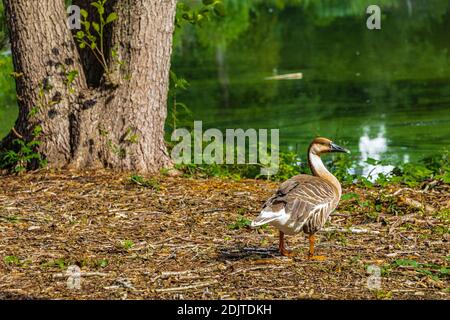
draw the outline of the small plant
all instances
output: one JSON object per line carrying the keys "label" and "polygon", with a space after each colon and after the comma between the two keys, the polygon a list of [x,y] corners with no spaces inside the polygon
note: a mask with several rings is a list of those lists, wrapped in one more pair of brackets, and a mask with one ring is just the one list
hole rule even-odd
{"label": "small plant", "polygon": [[5,264],[8,265],[20,265],[20,259],[16,256],[6,256],[4,259]]}
{"label": "small plant", "polygon": [[65,85],[66,85],[70,93],[74,93],[73,84],[78,75],[79,74],[77,70],[71,70],[66,73]]}
{"label": "small plant", "polygon": [[126,250],[132,249],[131,248],[135,245],[133,241],[131,240],[122,240],[121,243],[121,247]]}
{"label": "small plant", "polygon": [[41,126],[36,126],[33,132],[33,139],[27,142],[22,139],[17,139],[13,140],[13,144],[15,147],[15,149],[8,150],[0,153],[0,168],[4,169],[8,168],[12,170],[12,172],[19,173],[25,171],[27,167],[35,162],[37,162],[39,168],[45,167],[47,164],[47,162],[42,156],[36,149],[41,143],[41,141],[36,140],[40,134],[42,130]]}
{"label": "small plant", "polygon": [[104,268],[108,266],[109,264],[109,260],[105,258],[101,259],[96,260],[95,265],[100,268]]}
{"label": "small plant", "polygon": [[392,265],[395,269],[400,267],[412,269],[418,273],[431,277],[434,280],[439,280],[440,278],[444,278],[448,277],[450,273],[450,269],[445,265],[443,266],[431,263],[420,263],[414,260],[408,259],[398,259],[393,262]]}
{"label": "small plant", "polygon": [[179,123],[179,115],[182,114],[186,117],[190,117],[192,113],[185,103],[177,102],[177,95],[180,90],[187,90],[189,83],[188,81],[181,77],[179,77],[172,71],[170,71],[170,91],[173,101],[172,106],[169,117],[172,128],[170,129],[175,130]]}
{"label": "small plant", "polygon": [[359,198],[360,198],[358,194],[354,193],[350,192],[352,193],[347,193],[342,195],[341,198],[341,200],[350,200],[354,199],[359,200]]}
{"label": "small plant", "polygon": [[60,268],[61,269],[65,269],[67,265],[66,261],[62,258],[58,258],[60,259],[57,259],[53,261],[54,265]]}
{"label": "small plant", "polygon": [[123,141],[124,141],[131,144],[135,144],[138,142],[139,136],[132,128],[128,128],[124,136]]}
{"label": "small plant", "polygon": [[[82,19],[81,23],[84,29],[79,31],[74,35],[81,49],[89,48],[104,70],[106,76],[110,81],[109,77],[112,71],[108,65],[106,53],[104,48],[105,34],[105,27],[118,19],[117,13],[111,12],[106,18],[105,13],[106,11],[105,6],[108,0],[98,0],[91,3],[91,6],[96,7],[99,21],[89,21],[88,18],[89,15],[87,11],[83,9],[80,12]],[[111,56],[119,65],[123,65],[122,61],[118,59],[118,55],[116,50],[112,50]]]}
{"label": "small plant", "polygon": [[251,223],[251,220],[250,220],[245,217],[241,215],[240,214],[234,223],[229,225],[228,228],[231,230],[237,230],[242,228],[246,228],[250,227]]}
{"label": "small plant", "polygon": [[107,141],[107,145],[111,152],[117,156],[121,159],[124,159],[126,156],[126,150],[118,145],[114,144],[111,139],[108,139]]}
{"label": "small plant", "polygon": [[51,260],[41,263],[41,267],[46,268],[58,267],[59,268],[63,270],[66,269],[67,265],[68,265],[66,261],[62,258],[59,258],[55,260]]}
{"label": "small plant", "polygon": [[391,300],[393,296],[393,295],[391,291],[380,290],[376,290],[374,293],[376,299],[385,300]]}
{"label": "small plant", "polygon": [[130,176],[130,181],[132,184],[136,184],[143,187],[152,189],[158,191],[160,190],[160,186],[159,182],[155,179],[147,179],[139,175],[135,175],[137,174]]}

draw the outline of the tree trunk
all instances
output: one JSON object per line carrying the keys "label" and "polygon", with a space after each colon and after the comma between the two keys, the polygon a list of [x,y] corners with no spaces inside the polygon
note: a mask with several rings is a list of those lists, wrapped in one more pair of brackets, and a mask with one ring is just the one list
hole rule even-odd
{"label": "tree trunk", "polygon": [[[110,0],[108,8],[120,16],[107,31],[108,38],[104,42],[108,58],[108,67],[112,72],[106,79],[94,56],[86,52],[88,48],[78,49],[72,33],[67,26],[67,14],[62,0],[31,1],[27,0],[4,0],[11,37],[11,43],[15,70],[18,75],[16,80],[20,112],[15,128],[2,143],[5,148],[19,134],[29,141],[37,124],[43,128],[39,138],[42,142],[38,150],[48,161],[51,168],[72,168],[76,169],[104,167],[121,170],[131,170],[141,172],[154,172],[171,164],[164,142],[164,126],[167,110],[168,76],[169,71],[176,0]],[[118,56],[123,63],[120,67],[111,56],[112,48],[117,49]],[[68,83],[67,76],[73,69],[79,73],[73,83]],[[89,9],[89,0],[73,0],[82,8]]]}

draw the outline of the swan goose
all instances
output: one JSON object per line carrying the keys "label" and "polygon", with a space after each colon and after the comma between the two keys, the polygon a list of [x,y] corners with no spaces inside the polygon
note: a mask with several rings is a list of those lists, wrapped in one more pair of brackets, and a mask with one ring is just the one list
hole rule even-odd
{"label": "swan goose", "polygon": [[308,149],[308,163],[313,175],[307,175],[303,174],[294,176],[281,184],[275,194],[266,201],[259,216],[251,223],[251,227],[254,228],[266,224],[271,224],[279,230],[279,250],[282,256],[293,256],[292,252],[286,249],[284,239],[285,234],[292,235],[302,231],[309,235],[309,258],[316,259],[323,259],[323,257],[314,257],[314,251],[315,233],[321,229],[324,225],[332,211],[337,207],[341,196],[342,190],[338,179],[331,174],[324,165],[320,157],[322,154],[332,152],[344,152],[349,153],[349,151],[335,144],[328,139],[320,137],[313,140]]}

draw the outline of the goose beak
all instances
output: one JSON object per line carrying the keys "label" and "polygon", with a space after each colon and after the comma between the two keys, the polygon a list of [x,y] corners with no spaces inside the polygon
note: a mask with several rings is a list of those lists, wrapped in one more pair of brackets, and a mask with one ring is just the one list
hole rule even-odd
{"label": "goose beak", "polygon": [[331,142],[331,146],[330,150],[331,152],[335,152],[350,153],[350,151],[336,144],[332,143]]}

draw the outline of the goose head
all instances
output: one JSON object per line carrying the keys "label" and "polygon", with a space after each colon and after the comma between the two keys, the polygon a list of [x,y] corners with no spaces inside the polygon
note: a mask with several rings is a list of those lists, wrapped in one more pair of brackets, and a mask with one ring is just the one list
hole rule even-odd
{"label": "goose head", "polygon": [[310,145],[309,149],[309,153],[315,155],[320,156],[321,154],[334,152],[349,153],[350,153],[350,151],[334,143],[330,140],[326,138],[320,137],[314,139]]}

